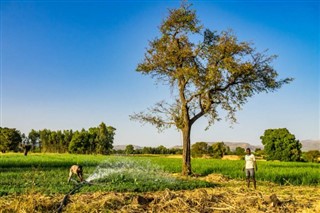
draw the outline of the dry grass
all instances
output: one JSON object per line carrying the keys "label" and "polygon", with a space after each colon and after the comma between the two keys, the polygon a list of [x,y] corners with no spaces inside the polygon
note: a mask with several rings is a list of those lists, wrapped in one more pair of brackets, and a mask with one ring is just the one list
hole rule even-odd
{"label": "dry grass", "polygon": [[242,158],[240,156],[236,155],[224,155],[222,159],[223,160],[239,160]]}
{"label": "dry grass", "polygon": [[[258,189],[256,190],[246,188],[244,182],[225,178],[221,175],[212,175],[199,178],[219,184],[219,186],[214,188],[205,188],[192,190],[172,191],[168,190],[156,192],[138,193],[97,192],[96,193],[76,194],[71,196],[68,204],[63,210],[63,212],[86,212],[90,213],[99,212],[177,212],[199,212],[203,213],[208,212],[292,212],[301,212],[305,213],[316,212],[320,212],[320,202],[318,198],[320,191],[319,187],[280,186],[272,183],[258,183]],[[0,212],[56,212],[64,195],[47,196],[40,194],[30,194],[27,195],[0,197]],[[275,194],[282,203],[278,206],[274,206],[270,199],[271,194]]]}

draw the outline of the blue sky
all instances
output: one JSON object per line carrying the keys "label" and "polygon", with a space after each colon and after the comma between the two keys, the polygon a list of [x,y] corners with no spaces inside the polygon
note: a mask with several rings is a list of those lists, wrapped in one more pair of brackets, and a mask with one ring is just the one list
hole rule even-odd
{"label": "blue sky", "polygon": [[[160,133],[152,126],[130,121],[129,115],[146,109],[158,101],[171,98],[170,90],[165,86],[155,84],[154,80],[135,71],[138,63],[142,61],[149,41],[160,35],[158,28],[168,14],[168,9],[179,7],[181,1],[154,1],[148,0],[106,1],[1,1],[1,126],[15,128],[27,134],[31,129],[42,129],[61,130],[68,129],[79,130],[97,126],[102,122],[117,128],[114,145],[129,144],[144,146],[155,146],[164,145],[168,147],[181,144],[181,135],[174,128]],[[319,140],[320,100],[319,54],[320,42],[320,1],[289,1],[285,0],[265,1],[216,1],[190,1],[203,25],[212,30],[221,30],[232,29],[241,41],[252,41],[260,52],[268,48],[268,54],[276,54],[280,56],[272,63],[278,71],[280,78],[291,77],[296,78],[292,83],[273,93],[259,94],[250,99],[237,114],[238,123],[232,125],[223,119],[205,132],[206,122],[201,118],[192,128],[192,143],[199,141],[220,141],[247,142],[257,145],[261,143],[259,138],[267,128],[286,128],[300,140]]]}

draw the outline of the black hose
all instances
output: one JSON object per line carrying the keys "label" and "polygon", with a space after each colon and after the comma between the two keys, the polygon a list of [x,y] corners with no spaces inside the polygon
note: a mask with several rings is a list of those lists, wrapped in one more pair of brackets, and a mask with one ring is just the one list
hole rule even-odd
{"label": "black hose", "polygon": [[75,193],[76,192],[85,185],[93,185],[89,182],[85,181],[78,183],[71,191],[66,194],[60,204],[59,208],[57,209],[57,213],[61,213],[63,209],[63,207],[67,205],[69,198],[69,196]]}

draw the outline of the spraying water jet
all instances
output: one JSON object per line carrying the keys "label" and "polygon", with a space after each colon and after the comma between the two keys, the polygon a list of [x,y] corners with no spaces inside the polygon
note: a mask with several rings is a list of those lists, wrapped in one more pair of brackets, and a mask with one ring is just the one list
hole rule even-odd
{"label": "spraying water jet", "polygon": [[158,184],[157,186],[170,183],[175,183],[176,179],[168,174],[169,173],[164,172],[162,168],[156,165],[151,164],[150,161],[138,160],[134,160],[120,157],[115,159],[109,159],[97,166],[94,172],[81,182],[71,179],[71,181],[76,183],[75,187],[68,193],[64,196],[58,209],[58,213],[62,212],[63,207],[67,205],[69,197],[73,194],[80,190],[83,186],[90,186],[94,185],[103,187],[109,185],[124,185],[125,188],[128,184],[135,187],[130,189],[134,191],[142,187],[147,183],[154,185],[154,183]]}

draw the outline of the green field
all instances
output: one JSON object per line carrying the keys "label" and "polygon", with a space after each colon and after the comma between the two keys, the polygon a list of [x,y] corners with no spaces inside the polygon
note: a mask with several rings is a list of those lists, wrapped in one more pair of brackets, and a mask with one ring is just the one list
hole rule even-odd
{"label": "green field", "polygon": [[[184,189],[192,189],[202,187],[214,187],[214,184],[199,180],[193,179],[178,179],[169,174],[181,172],[182,159],[178,158],[168,158],[164,156],[133,156],[129,157],[117,156],[89,155],[53,154],[36,154],[32,153],[26,157],[21,154],[0,154],[0,196],[15,194],[34,193],[38,192],[46,194],[66,193],[73,189],[75,185],[74,181],[67,184],[68,172],[69,167],[74,164],[81,164],[84,168],[84,176],[93,182],[94,185],[82,187],[80,192],[111,191],[117,191],[122,192],[127,191],[138,192],[155,191],[167,189],[175,190]],[[291,163],[258,161],[257,181],[269,181],[284,185],[288,184],[293,185],[307,185],[320,186],[320,164],[310,163]],[[244,162],[239,160],[192,159],[192,168],[194,173],[204,176],[214,173],[222,174],[229,178],[240,179],[244,179],[244,174],[242,170]]]}

